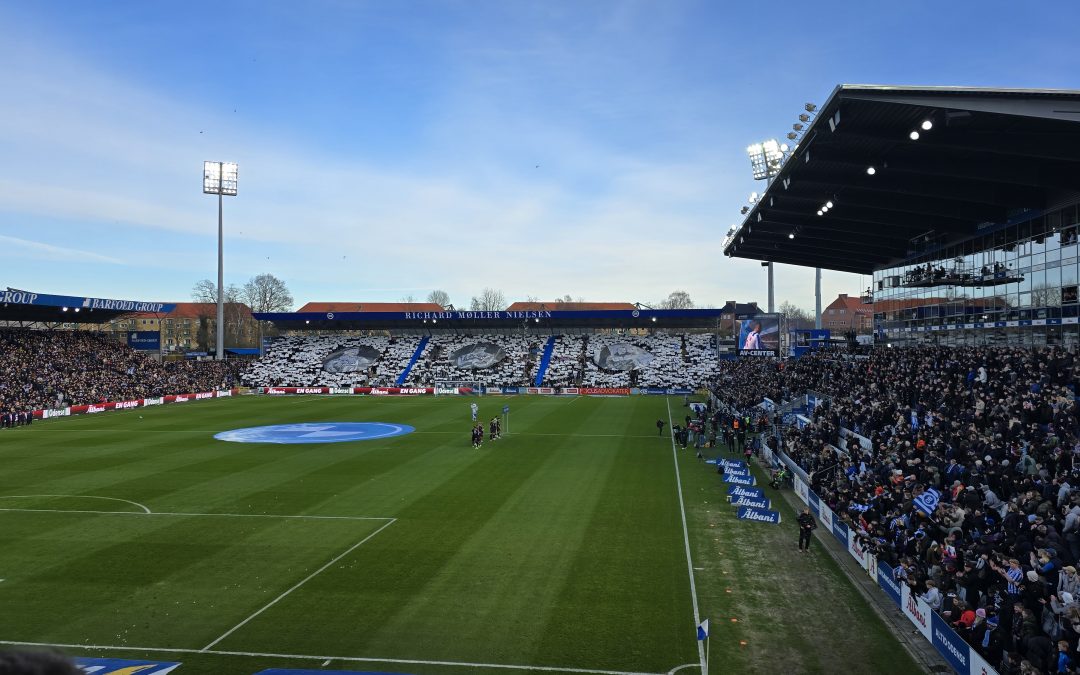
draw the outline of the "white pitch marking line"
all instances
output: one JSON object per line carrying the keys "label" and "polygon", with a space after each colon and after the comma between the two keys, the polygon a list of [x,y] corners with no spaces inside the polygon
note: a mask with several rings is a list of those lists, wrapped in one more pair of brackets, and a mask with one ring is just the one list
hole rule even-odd
{"label": "white pitch marking line", "polygon": [[134,515],[194,517],[221,517],[254,518],[300,519],[309,520],[377,520],[384,521],[395,520],[390,517],[344,516],[296,515],[262,514],[212,513],[160,512],[153,512],[143,513],[126,511],[71,510],[65,509],[0,508],[0,512],[56,513],[98,514],[107,515]]}
{"label": "white pitch marking line", "polygon": [[[695,627],[699,626],[701,622],[696,590],[696,586],[686,518],[678,459],[674,436],[671,433],[671,443],[678,493],[686,559],[691,590]],[[697,639],[697,645],[701,670],[703,675],[707,672],[706,665],[706,658],[703,641]],[[670,398],[665,398],[669,420],[668,424],[669,432],[673,428],[670,404]]]}
{"label": "white pitch marking line", "polygon": [[29,642],[0,640],[0,645],[28,646],[105,651],[150,652],[184,654],[208,654],[213,655],[287,659],[311,661],[326,659],[335,661],[450,666],[512,670],[571,673],[579,673],[591,675],[668,675],[663,673],[563,667],[461,662],[449,661],[367,657],[332,657],[307,655],[195,649],[118,646]]}
{"label": "white pitch marking line", "polygon": [[46,498],[71,498],[94,499],[116,501],[127,503],[140,508],[147,514],[152,514],[151,510],[146,506],[140,503],[125,499],[101,496],[87,495],[82,495],[40,494],[35,495],[0,495],[0,499]]}
{"label": "white pitch marking line", "polygon": [[300,587],[374,537],[395,522],[396,518],[390,520],[363,539],[352,546],[342,553],[335,557],[287,590],[204,647],[200,652],[205,652],[223,640]]}
{"label": "white pitch marking line", "polygon": [[329,665],[330,664],[332,660],[330,659],[326,659],[321,665],[321,667],[325,667]]}

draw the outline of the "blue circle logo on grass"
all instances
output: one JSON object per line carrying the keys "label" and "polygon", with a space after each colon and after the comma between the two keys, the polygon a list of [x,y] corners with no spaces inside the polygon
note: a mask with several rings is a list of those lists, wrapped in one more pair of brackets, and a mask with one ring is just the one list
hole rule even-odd
{"label": "blue circle logo on grass", "polygon": [[303,444],[318,443],[331,443],[383,439],[407,434],[415,431],[414,427],[408,425],[372,422],[350,422],[346,423],[326,422],[324,423],[303,423],[263,426],[230,430],[215,434],[214,438],[222,441],[248,443]]}

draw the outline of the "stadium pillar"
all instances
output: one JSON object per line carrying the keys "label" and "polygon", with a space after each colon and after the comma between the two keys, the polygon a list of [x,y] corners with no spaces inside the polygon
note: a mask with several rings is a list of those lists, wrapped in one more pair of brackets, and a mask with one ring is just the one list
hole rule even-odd
{"label": "stadium pillar", "polygon": [[770,261],[768,264],[768,313],[772,314],[775,310],[774,281],[774,263]]}
{"label": "stadium pillar", "polygon": [[822,317],[821,294],[821,267],[815,269],[815,326],[819,331],[822,327]]}

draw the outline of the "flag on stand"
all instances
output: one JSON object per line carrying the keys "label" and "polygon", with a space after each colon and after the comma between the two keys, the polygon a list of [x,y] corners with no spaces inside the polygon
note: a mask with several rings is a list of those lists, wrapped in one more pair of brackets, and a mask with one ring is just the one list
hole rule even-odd
{"label": "flag on stand", "polygon": [[697,640],[700,641],[705,640],[709,635],[709,620],[705,619],[698,625],[697,630]]}

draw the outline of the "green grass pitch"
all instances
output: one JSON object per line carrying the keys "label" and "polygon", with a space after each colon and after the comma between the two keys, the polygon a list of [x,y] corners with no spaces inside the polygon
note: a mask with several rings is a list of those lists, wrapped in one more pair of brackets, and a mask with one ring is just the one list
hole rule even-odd
{"label": "green grass pitch", "polygon": [[[269,667],[384,671],[424,675],[549,672],[696,673],[699,655],[686,545],[689,541],[699,614],[713,624],[709,655],[712,673],[758,672],[817,673],[845,672],[912,673],[916,666],[820,548],[810,557],[795,552],[794,513],[781,503],[782,526],[737,521],[714,470],[656,433],[655,420],[685,415],[680,399],[501,397],[466,398],[243,397],[47,421],[0,435],[0,642],[57,645],[69,654],[183,661],[179,674],[247,675]],[[239,444],[213,440],[216,432],[271,423],[373,421],[412,424],[417,432],[385,440],[311,445]],[[476,450],[469,446],[469,404],[476,401],[485,420],[511,405],[509,434]]]}

